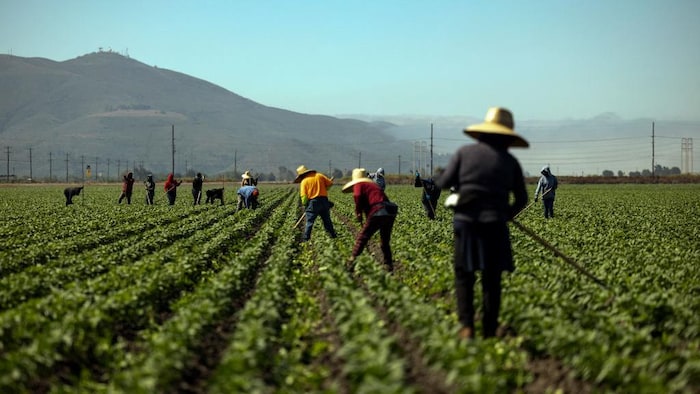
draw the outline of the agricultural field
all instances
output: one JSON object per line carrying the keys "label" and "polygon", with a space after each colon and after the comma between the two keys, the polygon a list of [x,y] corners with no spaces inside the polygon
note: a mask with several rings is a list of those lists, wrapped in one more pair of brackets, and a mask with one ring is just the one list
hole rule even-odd
{"label": "agricultural field", "polygon": [[383,270],[377,240],[372,240],[352,275],[344,268],[359,225],[354,221],[352,196],[332,187],[333,219],[339,238],[330,239],[317,222],[311,242],[300,244],[299,203],[295,185],[262,185],[259,209],[236,211],[233,185],[226,188],[226,204],[192,206],[190,190],[182,185],[175,206],[169,206],[158,187],[155,206],[145,206],[143,192],[136,188],[131,206],[117,203],[121,185],[90,185],[67,207],[59,185],[0,186],[0,392],[248,393],[365,392],[388,393],[700,393],[700,185],[561,185],[558,191],[554,219],[545,220],[537,203],[518,216],[519,225],[531,230],[597,279],[592,280],[516,226],[511,225],[516,271],[503,277],[502,337],[459,341],[453,285],[451,214],[440,205],[435,222],[424,217],[418,188],[388,184],[387,195],[401,206],[392,238],[396,270],[392,275]]}

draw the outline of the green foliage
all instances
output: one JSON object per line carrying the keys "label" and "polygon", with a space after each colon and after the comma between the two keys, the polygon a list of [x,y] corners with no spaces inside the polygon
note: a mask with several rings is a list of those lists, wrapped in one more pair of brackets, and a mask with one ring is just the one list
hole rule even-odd
{"label": "green foliage", "polygon": [[[358,259],[354,275],[344,268],[358,230],[351,196],[332,187],[333,218],[339,237],[331,240],[318,222],[311,241],[301,244],[299,228],[293,228],[300,214],[296,187],[261,185],[261,208],[236,212],[234,204],[191,206],[184,200],[175,205],[117,205],[118,186],[93,186],[71,206],[65,208],[60,187],[0,187],[0,204],[5,215],[0,227],[0,386],[2,392],[290,392],[513,392],[530,390],[532,361],[554,359],[574,383],[597,392],[696,392],[700,386],[700,274],[696,266],[700,258],[700,189],[694,185],[563,185],[558,192],[554,220],[545,220],[535,204],[518,219],[608,285],[614,293],[599,287],[515,227],[510,229],[517,271],[504,277],[501,321],[512,329],[506,338],[458,341],[453,282],[451,212],[439,205],[436,220],[427,220],[422,210],[419,191],[409,186],[388,185],[389,196],[401,206],[392,237],[396,269],[392,275],[384,271],[376,237]],[[548,390],[561,389],[559,376],[551,377]]]}

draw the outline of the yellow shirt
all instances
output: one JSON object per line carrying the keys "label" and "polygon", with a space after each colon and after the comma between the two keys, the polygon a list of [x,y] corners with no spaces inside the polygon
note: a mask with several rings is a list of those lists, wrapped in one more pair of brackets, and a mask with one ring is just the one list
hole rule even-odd
{"label": "yellow shirt", "polygon": [[333,185],[333,181],[321,173],[317,173],[307,176],[301,181],[300,188],[300,195],[302,204],[305,205],[310,200],[319,197],[327,197],[328,195],[327,188]]}

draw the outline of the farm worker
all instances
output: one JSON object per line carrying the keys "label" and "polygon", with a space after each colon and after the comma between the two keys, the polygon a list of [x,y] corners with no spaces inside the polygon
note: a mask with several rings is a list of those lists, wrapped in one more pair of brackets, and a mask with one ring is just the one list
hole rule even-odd
{"label": "farm worker", "polygon": [[237,190],[238,200],[237,211],[243,208],[252,209],[256,209],[258,205],[258,200],[259,192],[258,188],[254,186],[247,185],[240,188]]}
{"label": "farm worker", "polygon": [[72,198],[81,194],[79,193],[83,190],[84,186],[79,186],[81,187],[69,187],[64,189],[64,195],[66,199],[66,206],[73,204]]}
{"label": "farm worker", "polygon": [[153,179],[153,175],[149,174],[144,182],[144,186],[146,190],[146,205],[153,205],[154,203],[154,199],[155,187],[156,185]]}
{"label": "farm worker", "polygon": [[302,206],[305,208],[306,224],[303,236],[301,241],[308,241],[311,237],[312,228],[317,216],[321,217],[326,232],[333,238],[337,237],[330,215],[331,203],[328,198],[328,193],[327,189],[333,185],[333,178],[329,178],[315,170],[307,169],[303,164],[297,168],[297,175],[293,183],[300,183],[300,197]]}
{"label": "farm worker", "polygon": [[128,204],[130,204],[133,190],[133,185],[135,181],[133,177],[133,172],[128,172],[128,174],[123,177],[122,192],[117,203],[121,204],[122,200],[126,198]]}
{"label": "farm worker", "polygon": [[201,200],[203,182],[204,180],[203,176],[201,173],[197,173],[192,182],[192,193],[194,200],[194,204],[192,205],[199,205]]}
{"label": "farm worker", "polygon": [[365,175],[367,171],[363,168],[355,168],[352,172],[352,180],[343,186],[342,192],[347,193],[352,191],[355,204],[355,215],[360,224],[363,225],[363,213],[366,220],[358,234],[348,263],[350,271],[354,271],[354,259],[361,254],[371,237],[379,230],[380,236],[381,248],[383,255],[385,268],[390,272],[394,270],[390,243],[391,235],[397,211],[390,211],[389,200],[381,187]]}
{"label": "farm worker", "polygon": [[177,187],[182,183],[182,181],[178,181],[174,179],[173,173],[169,173],[165,182],[164,187],[169,203],[169,205],[174,205],[176,198],[177,191]]}
{"label": "farm worker", "polygon": [[441,194],[441,189],[437,186],[432,178],[425,179],[421,178],[420,174],[417,170],[415,173],[414,187],[423,187],[421,200],[425,212],[429,219],[434,220],[439,198]]}
{"label": "farm worker", "polygon": [[[507,222],[527,204],[528,198],[521,166],[515,157],[507,151],[509,147],[529,147],[528,142],[514,131],[514,122],[511,112],[503,108],[496,107],[488,109],[485,122],[467,127],[463,132],[476,139],[479,143],[466,145],[458,149],[437,181],[439,187],[445,189],[453,188],[459,197],[454,209],[454,240],[455,244],[454,267],[458,316],[462,326],[459,337],[465,339],[474,337],[474,287],[477,271],[481,271],[483,302],[483,337],[488,338],[496,335],[501,298],[501,276],[503,271],[513,272],[514,266]],[[514,197],[513,202],[509,203],[511,193]]]}
{"label": "farm worker", "polygon": [[250,172],[251,171],[245,171],[242,175],[241,187],[242,186],[247,186],[245,185],[252,186],[256,186],[257,184],[257,178],[253,178]]}
{"label": "farm worker", "polygon": [[368,178],[372,180],[379,185],[382,191],[384,191],[386,186],[385,180],[384,177],[385,173],[383,168],[379,167],[377,171],[368,175]]}
{"label": "farm worker", "polygon": [[558,180],[551,172],[549,165],[545,165],[541,171],[541,176],[539,179],[535,192],[534,200],[537,202],[541,192],[544,209],[544,216],[546,219],[555,217],[553,209],[555,197],[555,192],[558,186]]}

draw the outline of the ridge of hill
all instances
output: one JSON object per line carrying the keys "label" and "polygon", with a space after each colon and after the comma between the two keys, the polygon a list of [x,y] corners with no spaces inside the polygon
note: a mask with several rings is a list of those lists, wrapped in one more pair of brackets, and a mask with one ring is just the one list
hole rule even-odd
{"label": "ridge of hill", "polygon": [[[389,151],[392,160],[402,152],[409,157],[411,145],[400,141],[384,131],[392,124],[299,113],[262,105],[209,82],[174,71],[147,65],[114,52],[97,52],[60,62],[42,58],[26,58],[0,54],[0,143],[11,148],[16,167],[28,166],[27,160],[20,158],[30,148],[38,158],[32,166],[35,178],[48,175],[51,166],[61,168],[49,160],[65,162],[71,173],[82,171],[79,165],[89,163],[107,170],[109,165],[123,169],[142,166],[152,172],[169,173],[172,160],[171,136],[174,127],[176,172],[198,171],[213,174],[251,169],[254,173],[277,174],[281,167],[292,170],[301,164],[324,171],[338,168],[344,172],[358,165],[380,166]],[[30,172],[17,169],[18,173]]]}

